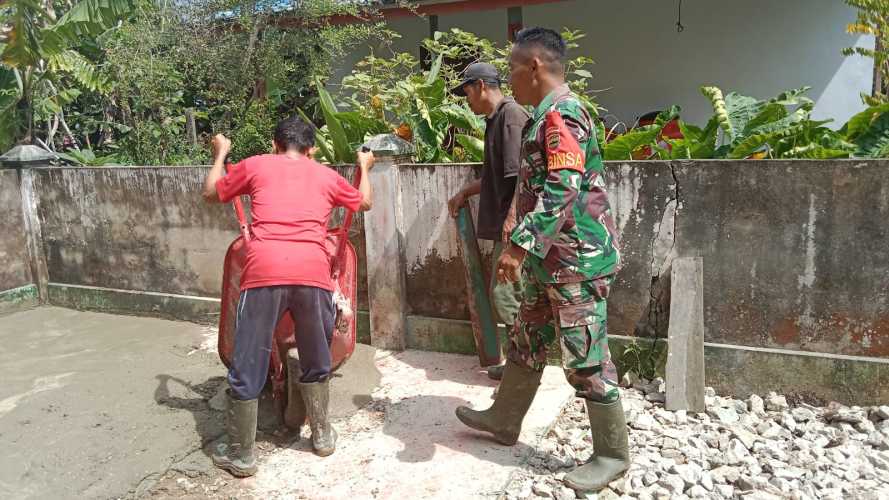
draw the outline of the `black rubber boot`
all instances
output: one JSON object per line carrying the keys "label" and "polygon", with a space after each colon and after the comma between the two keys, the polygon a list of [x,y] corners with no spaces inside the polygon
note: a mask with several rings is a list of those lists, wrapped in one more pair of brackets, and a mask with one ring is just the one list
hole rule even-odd
{"label": "black rubber boot", "polygon": [[212,458],[215,465],[237,477],[248,477],[253,475],[258,471],[254,451],[254,446],[256,434],[258,399],[246,400],[239,400],[232,398],[230,391],[228,395],[227,420],[227,442],[218,444]]}
{"label": "black rubber boot", "polygon": [[287,370],[287,405],[285,409],[283,418],[286,426],[290,429],[298,433],[305,422],[307,417],[307,410],[300,390],[299,381],[301,373],[297,350],[293,348],[288,351],[286,360]]}
{"label": "black rubber boot", "polygon": [[565,476],[563,481],[566,486],[578,491],[598,491],[606,486],[625,472],[630,464],[627,427],[621,400],[608,404],[586,401],[593,443],[594,454],[588,463],[577,468]]}
{"label": "black rubber boot", "polygon": [[498,442],[505,445],[514,445],[518,440],[523,420],[533,400],[540,383],[542,372],[537,372],[508,361],[505,366],[502,378],[495,401],[489,409],[482,411],[476,411],[464,406],[458,407],[455,413],[459,420],[469,427],[481,431],[491,433]]}
{"label": "black rubber boot", "polygon": [[307,412],[310,427],[313,446],[316,455],[324,457],[334,454],[337,435],[329,422],[328,414],[329,396],[329,381],[311,383],[298,383]]}

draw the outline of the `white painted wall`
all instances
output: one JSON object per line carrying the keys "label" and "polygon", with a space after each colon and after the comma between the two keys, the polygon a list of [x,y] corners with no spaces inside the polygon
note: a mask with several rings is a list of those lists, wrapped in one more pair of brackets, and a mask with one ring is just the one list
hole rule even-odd
{"label": "white painted wall", "polygon": [[677,104],[684,108],[686,120],[703,121],[711,114],[709,104],[697,89],[703,84],[714,84],[722,88],[761,98],[771,97],[785,89],[812,86],[811,97],[816,100],[816,117],[833,117],[841,124],[861,108],[859,93],[870,90],[872,61],[861,57],[845,58],[840,50],[860,41],[845,33],[846,24],[855,18],[854,10],[837,0],[684,0],[682,11],[683,33],[676,32],[677,1],[653,0],[625,0],[613,9],[593,0],[575,0],[554,4],[524,8],[525,26],[580,27],[588,34],[581,48],[597,61],[594,71],[596,88],[611,88],[600,95],[599,101],[622,120],[629,122],[645,112]]}
{"label": "white painted wall", "polygon": [[[854,10],[836,0],[683,0],[682,16],[685,32],[676,33],[677,0],[624,0],[618,4],[587,0],[570,0],[564,2],[523,7],[524,26],[583,29],[587,34],[579,50],[595,59],[593,87],[606,90],[598,94],[598,100],[610,113],[606,120],[633,123],[638,115],[674,104],[682,106],[685,118],[693,122],[704,122],[711,113],[708,101],[698,92],[701,85],[711,84],[761,98],[772,97],[784,89],[812,86],[809,96],[816,100],[815,118],[834,118],[837,127],[862,108],[859,94],[870,90],[872,64],[870,59],[855,56],[847,58],[841,54],[842,48],[852,45],[873,46],[872,37],[855,37],[845,33],[845,25],[855,18]],[[507,27],[506,9],[493,11],[461,13],[439,17],[439,29],[445,30],[455,27],[475,32],[499,43],[505,43]],[[421,18],[401,18],[391,21],[390,27],[404,36],[392,47],[418,54],[418,42],[429,33],[427,21]],[[342,66],[335,82],[365,53],[366,49],[356,51]]]}

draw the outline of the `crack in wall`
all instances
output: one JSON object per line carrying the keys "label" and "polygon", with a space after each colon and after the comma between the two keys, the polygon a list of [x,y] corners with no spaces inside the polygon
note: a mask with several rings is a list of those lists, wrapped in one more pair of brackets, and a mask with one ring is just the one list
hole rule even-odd
{"label": "crack in wall", "polygon": [[640,337],[666,337],[669,320],[670,290],[671,285],[670,272],[676,249],[677,218],[681,209],[681,187],[676,171],[676,162],[670,162],[669,167],[673,182],[673,193],[667,200],[662,212],[661,220],[656,228],[650,247],[652,253],[649,267],[651,279],[649,290],[649,303],[643,316],[637,324],[634,334]]}

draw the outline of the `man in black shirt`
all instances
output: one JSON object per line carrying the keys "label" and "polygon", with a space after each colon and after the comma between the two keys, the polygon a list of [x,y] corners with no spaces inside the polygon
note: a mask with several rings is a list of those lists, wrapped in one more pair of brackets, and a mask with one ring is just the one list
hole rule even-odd
{"label": "man in black shirt", "polygon": [[[486,116],[484,163],[480,179],[467,183],[448,203],[450,213],[455,217],[471,196],[480,195],[477,228],[477,238],[495,241],[493,261],[495,265],[504,247],[503,243],[504,225],[508,235],[516,221],[506,221],[511,205],[521,162],[522,130],[529,118],[528,113],[510,97],[504,96],[501,89],[501,79],[495,67],[486,63],[475,63],[466,69],[463,82],[451,91],[455,95],[467,98],[470,107],[474,113]],[[520,303],[521,285],[517,283],[498,283],[492,270],[490,293],[495,312],[501,322],[509,328],[514,324]],[[487,369],[491,378],[500,380],[503,365]]]}

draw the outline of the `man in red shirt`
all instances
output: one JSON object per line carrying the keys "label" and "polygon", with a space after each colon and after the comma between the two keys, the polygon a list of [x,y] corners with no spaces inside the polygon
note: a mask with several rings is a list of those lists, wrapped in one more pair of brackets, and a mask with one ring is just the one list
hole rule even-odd
{"label": "man in red shirt", "polygon": [[368,174],[374,163],[373,153],[358,153],[361,180],[358,190],[333,170],[314,161],[310,155],[315,139],[315,128],[296,116],[279,122],[274,133],[274,153],[250,157],[235,165],[225,176],[223,167],[232,143],[220,134],[213,138],[214,164],[205,181],[203,196],[210,203],[226,203],[241,195],[250,195],[252,221],[238,307],[234,352],[228,376],[229,381],[227,423],[228,443],[219,445],[213,456],[215,465],[239,477],[252,476],[257,470],[253,449],[256,432],[258,397],[266,382],[275,326],[282,315],[289,311],[294,321],[301,374],[298,383],[311,429],[314,451],[320,456],[331,455],[335,449],[336,434],[328,422],[327,411],[329,396],[328,378],[331,370],[330,344],[335,320],[330,255],[326,246],[328,222],[333,208],[341,206],[353,211],[365,211],[371,208],[373,196]]}

